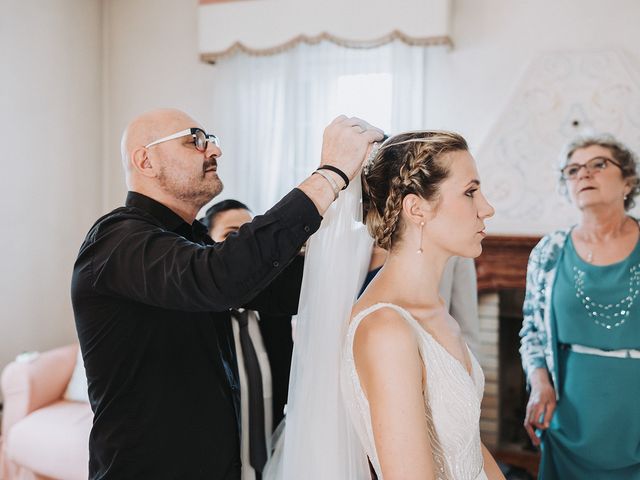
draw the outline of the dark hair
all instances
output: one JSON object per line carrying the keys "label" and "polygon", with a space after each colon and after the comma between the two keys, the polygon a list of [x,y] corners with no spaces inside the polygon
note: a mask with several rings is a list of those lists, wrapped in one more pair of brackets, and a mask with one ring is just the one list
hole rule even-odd
{"label": "dark hair", "polygon": [[362,176],[364,219],[370,233],[380,247],[389,250],[396,242],[401,231],[400,217],[403,198],[409,194],[415,194],[427,200],[437,199],[440,185],[448,176],[449,172],[448,166],[440,161],[445,154],[456,151],[467,151],[468,147],[464,138],[457,133],[442,131],[419,131],[398,134],[385,141],[380,147],[368,169],[368,174]]}
{"label": "dark hair", "polygon": [[241,209],[251,212],[251,211],[246,205],[239,201],[232,199],[227,199],[214,204],[206,210],[204,217],[199,220],[210,230],[213,226],[215,217],[220,213],[230,210]]}
{"label": "dark hair", "polygon": [[[567,165],[571,157],[577,150],[596,145],[608,149],[613,157],[620,165],[623,178],[629,182],[631,190],[624,201],[624,208],[628,211],[636,205],[634,199],[640,192],[640,181],[637,170],[637,158],[633,151],[632,151],[610,134],[598,134],[593,135],[578,137],[565,146],[560,160],[562,168]],[[562,175],[559,176],[559,189],[562,194],[568,195],[566,181]]]}

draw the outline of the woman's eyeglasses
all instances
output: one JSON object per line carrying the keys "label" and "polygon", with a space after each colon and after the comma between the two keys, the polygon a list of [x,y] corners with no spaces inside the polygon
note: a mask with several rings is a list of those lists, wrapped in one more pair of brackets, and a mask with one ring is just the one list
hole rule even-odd
{"label": "woman's eyeglasses", "polygon": [[607,168],[608,163],[611,163],[619,168],[622,168],[619,163],[611,159],[604,157],[596,157],[591,159],[584,164],[571,163],[562,168],[561,171],[562,177],[566,180],[572,180],[576,179],[581,169],[585,168],[588,173],[597,173]]}

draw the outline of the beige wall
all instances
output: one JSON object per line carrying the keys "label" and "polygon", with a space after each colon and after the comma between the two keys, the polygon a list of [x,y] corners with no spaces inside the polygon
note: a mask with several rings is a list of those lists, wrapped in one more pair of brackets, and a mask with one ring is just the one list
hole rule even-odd
{"label": "beige wall", "polygon": [[104,206],[105,210],[121,205],[126,193],[120,161],[119,141],[122,131],[134,116],[150,109],[161,107],[176,107],[189,112],[205,125],[210,125],[213,117],[211,91],[214,87],[212,66],[199,63],[197,40],[197,0],[110,0],[105,2],[105,41],[108,47],[104,60],[106,70],[107,98],[105,111]]}
{"label": "beige wall", "polygon": [[73,341],[76,337],[69,297],[71,268],[84,234],[100,210],[102,153],[101,96],[101,9],[99,0],[21,0],[0,2],[0,54],[2,73],[0,77],[0,133],[2,174],[0,178],[0,217],[2,221],[0,240],[0,368],[22,351],[46,349]]}

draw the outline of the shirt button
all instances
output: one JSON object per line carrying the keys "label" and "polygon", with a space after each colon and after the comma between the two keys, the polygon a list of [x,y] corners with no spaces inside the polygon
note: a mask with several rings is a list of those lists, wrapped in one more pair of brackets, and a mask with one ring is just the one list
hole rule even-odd
{"label": "shirt button", "polygon": [[274,261],[272,264],[273,266],[277,268],[280,265],[278,261]]}
{"label": "shirt button", "polygon": [[304,227],[304,231],[308,233],[310,232],[310,227],[305,225]]}

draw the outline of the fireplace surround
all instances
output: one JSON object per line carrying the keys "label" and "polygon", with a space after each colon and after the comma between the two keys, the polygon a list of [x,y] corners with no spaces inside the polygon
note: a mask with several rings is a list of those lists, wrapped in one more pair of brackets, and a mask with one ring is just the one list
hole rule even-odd
{"label": "fireplace surround", "polygon": [[486,237],[483,243],[483,253],[476,260],[479,305],[480,337],[478,356],[486,379],[480,423],[482,440],[494,454],[497,460],[522,468],[536,476],[539,456],[531,445],[522,426],[527,399],[524,377],[520,364],[518,332],[522,322],[522,304],[526,282],[526,271],[529,254],[541,237],[531,236],[517,236],[495,235]]}

